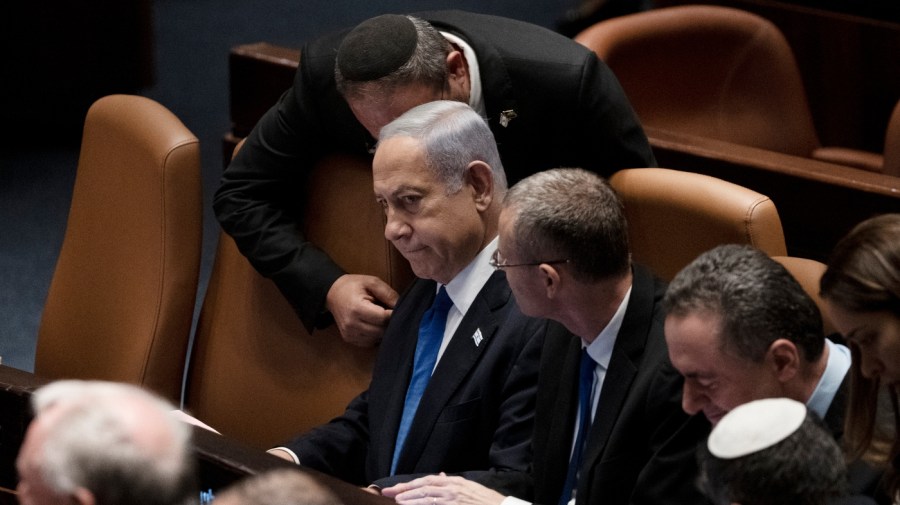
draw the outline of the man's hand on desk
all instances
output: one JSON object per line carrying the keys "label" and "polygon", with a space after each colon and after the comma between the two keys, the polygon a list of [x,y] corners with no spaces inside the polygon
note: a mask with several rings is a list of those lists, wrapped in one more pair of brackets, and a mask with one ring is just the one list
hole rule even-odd
{"label": "man's hand on desk", "polygon": [[382,489],[382,495],[394,499],[399,505],[501,505],[505,497],[499,493],[480,484],[458,476],[448,476],[443,472],[436,475],[431,475]]}
{"label": "man's hand on desk", "polygon": [[327,293],[326,306],[333,316],[344,341],[359,346],[370,347],[379,343],[391,316],[393,307],[400,295],[386,283],[375,276],[347,274],[337,279]]}

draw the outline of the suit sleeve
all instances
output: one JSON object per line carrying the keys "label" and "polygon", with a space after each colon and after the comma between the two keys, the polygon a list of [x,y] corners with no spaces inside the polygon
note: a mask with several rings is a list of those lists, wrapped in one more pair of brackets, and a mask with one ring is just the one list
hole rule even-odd
{"label": "suit sleeve", "polygon": [[659,414],[656,418],[656,426],[649,434],[649,442],[653,455],[638,476],[629,503],[636,505],[706,505],[711,504],[697,486],[698,467],[696,454],[698,446],[709,435],[710,425],[702,414],[688,416],[681,409],[682,378],[667,361],[661,368],[657,381],[657,394],[648,398],[649,405],[658,406],[647,411],[656,410]]}
{"label": "suit sleeve", "polygon": [[590,169],[606,177],[616,170],[622,168],[643,168],[656,166],[656,161],[645,133],[624,91],[611,69],[591,52],[586,58],[580,84],[575,117],[583,120],[577,131],[583,138],[578,144],[591,151],[583,157],[585,164],[593,164]]}
{"label": "suit sleeve", "polygon": [[[308,330],[312,330],[324,312],[325,296],[335,280],[344,273],[323,251],[305,239],[301,227],[305,195],[305,184],[313,165],[327,150],[335,147],[334,137],[342,129],[326,125],[354,120],[341,113],[323,116],[320,102],[343,104],[328,77],[318,88],[312,84],[329,66],[328,62],[306,65],[303,59],[293,85],[261,119],[250,133],[240,151],[224,172],[213,202],[214,211],[224,231],[234,239],[239,249],[262,275],[272,279],[296,311]],[[343,111],[339,106],[330,109]]]}
{"label": "suit sleeve", "polygon": [[356,485],[367,485],[365,474],[365,465],[369,445],[368,414],[368,390],[353,399],[342,415],[283,445],[297,454],[301,465],[329,474]]}

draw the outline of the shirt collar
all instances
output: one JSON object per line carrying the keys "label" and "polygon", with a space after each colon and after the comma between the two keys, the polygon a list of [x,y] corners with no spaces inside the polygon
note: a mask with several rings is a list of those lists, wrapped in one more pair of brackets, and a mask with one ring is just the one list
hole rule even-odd
{"label": "shirt collar", "polygon": [[851,355],[849,349],[845,346],[836,344],[825,338],[828,354],[826,367],[815,389],[807,402],[808,407],[823,419],[843,381],[845,376],[851,365]]}
{"label": "shirt collar", "polygon": [[492,241],[480,251],[473,260],[446,285],[447,292],[454,305],[462,314],[466,314],[469,308],[478,294],[493,274],[495,269],[490,264],[490,259],[499,244],[496,236]]}
{"label": "shirt collar", "polygon": [[470,82],[470,88],[469,105],[483,117],[487,116],[482,91],[478,61],[474,51],[471,46],[459,37],[447,32],[440,32],[446,39],[459,47],[462,51],[467,63]]}
{"label": "shirt collar", "polygon": [[591,344],[587,346],[587,352],[596,363],[605,370],[608,369],[613,349],[623,322],[632,289],[630,286],[612,318],[606,326],[598,335]]}

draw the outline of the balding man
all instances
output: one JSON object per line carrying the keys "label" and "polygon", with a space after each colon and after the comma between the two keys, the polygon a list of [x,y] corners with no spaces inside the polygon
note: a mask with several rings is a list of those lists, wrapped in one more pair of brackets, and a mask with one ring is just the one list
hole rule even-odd
{"label": "balding man", "polygon": [[198,496],[193,460],[189,448],[191,427],[169,416],[174,407],[158,397],[135,386],[99,381],[59,381],[38,389],[32,399],[35,417],[28,429],[16,462],[19,478],[17,490],[21,505],[46,505],[64,503],[80,505],[167,505],[196,503]]}

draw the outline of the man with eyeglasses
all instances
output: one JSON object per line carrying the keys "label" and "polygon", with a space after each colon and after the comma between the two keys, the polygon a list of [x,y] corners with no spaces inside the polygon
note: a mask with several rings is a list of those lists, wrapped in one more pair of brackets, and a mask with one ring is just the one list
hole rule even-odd
{"label": "man with eyeglasses", "polygon": [[506,181],[494,138],[483,118],[467,105],[456,101],[438,101],[417,106],[383,128],[373,162],[374,194],[386,213],[385,235],[404,256],[418,278],[398,302],[376,359],[369,388],[350,403],[343,415],[279,448],[271,449],[272,453],[361,486],[382,486],[441,471],[457,473],[509,494],[529,494],[530,484],[527,472],[531,459],[531,443],[540,352],[547,321],[525,317],[518,308],[503,274],[490,266],[490,258],[497,245],[497,227]]}
{"label": "man with eyeglasses", "polygon": [[[527,315],[555,320],[565,327],[546,336],[542,350],[534,429],[532,477],[535,503],[554,505],[601,503],[608,505],[645,504],[690,504],[707,502],[694,485],[697,474],[695,450],[709,432],[709,423],[701,416],[689,416],[681,410],[682,379],[669,361],[663,331],[664,316],[661,303],[666,287],[645,268],[631,263],[627,230],[622,204],[603,178],[582,169],[556,169],[532,175],[512,187],[505,198],[499,222],[499,246],[492,263],[504,272],[522,311]],[[509,505],[521,501],[460,478],[435,474],[383,490],[402,504],[415,505],[422,494],[436,497],[434,503]]]}

